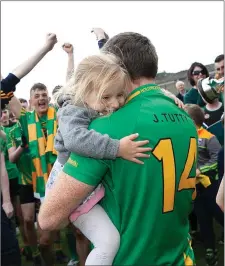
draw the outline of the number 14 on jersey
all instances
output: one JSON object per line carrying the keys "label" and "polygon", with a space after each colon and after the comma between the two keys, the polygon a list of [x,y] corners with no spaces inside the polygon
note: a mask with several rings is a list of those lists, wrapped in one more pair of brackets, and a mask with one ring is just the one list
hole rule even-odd
{"label": "number 14 on jersey", "polygon": [[196,185],[196,177],[190,177],[190,173],[193,167],[196,162],[197,148],[197,142],[195,138],[190,138],[189,148],[187,152],[187,157],[184,167],[184,169],[181,175],[178,187],[176,190],[176,168],[174,154],[173,147],[171,139],[161,139],[153,150],[152,153],[158,161],[162,163],[163,187],[163,213],[171,212],[174,208],[175,196],[177,191],[179,192],[185,189],[192,189],[194,190],[192,198],[194,199],[196,195],[195,187]]}

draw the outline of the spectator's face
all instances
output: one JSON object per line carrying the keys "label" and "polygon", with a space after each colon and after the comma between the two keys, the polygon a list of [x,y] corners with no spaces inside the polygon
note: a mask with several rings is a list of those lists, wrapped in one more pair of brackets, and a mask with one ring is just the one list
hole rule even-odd
{"label": "spectator's face", "polygon": [[217,63],[215,63],[215,68],[216,72],[219,76],[220,78],[224,77],[224,60],[221,61]]}
{"label": "spectator's face", "polygon": [[179,83],[176,85],[178,92],[179,92],[183,93],[184,91],[184,84],[183,83]]}
{"label": "spectator's face", "polygon": [[196,85],[198,81],[198,80],[202,78],[206,78],[206,74],[205,76],[204,72],[201,67],[196,66],[193,71],[192,73],[192,77],[195,82]]}
{"label": "spectator's face", "polygon": [[49,101],[48,91],[46,90],[39,90],[37,89],[31,92],[31,97],[30,101],[31,105],[34,109],[39,115],[43,115],[47,113],[48,109]]}
{"label": "spectator's face", "polygon": [[6,126],[9,124],[9,114],[8,110],[3,110],[2,113],[0,121],[1,125]]}

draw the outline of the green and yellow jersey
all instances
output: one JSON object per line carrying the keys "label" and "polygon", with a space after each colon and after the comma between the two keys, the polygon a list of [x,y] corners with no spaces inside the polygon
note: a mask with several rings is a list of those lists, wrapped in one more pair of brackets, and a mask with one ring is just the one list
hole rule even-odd
{"label": "green and yellow jersey", "polygon": [[[31,185],[32,183],[32,160],[29,152],[29,148],[24,148],[24,150],[19,159],[17,162],[17,166],[21,174],[19,180],[19,184],[24,185]],[[18,148],[22,143],[22,138],[21,140],[22,134],[22,128],[20,124],[21,123],[17,123],[9,132],[7,135],[7,148],[8,150],[13,147]]]}
{"label": "green and yellow jersey", "polygon": [[[2,148],[4,153],[5,159],[5,164],[9,179],[20,178],[20,173],[15,163],[10,162],[9,157],[8,151],[7,148],[7,142],[3,140],[2,143]],[[6,136],[7,137],[8,137],[10,130],[14,128],[16,126],[14,125],[6,127],[1,127],[1,129],[5,132]]]}
{"label": "green and yellow jersey", "polygon": [[193,265],[194,261],[194,254],[190,244],[188,216],[192,209],[192,202],[195,197],[197,142],[197,130],[187,113],[177,107],[173,100],[165,96],[157,85],[149,84],[136,89],[131,93],[125,106],[116,112],[109,116],[99,118],[93,121],[90,128],[118,140],[133,133],[139,133],[139,140],[149,140],[149,146],[153,149],[150,158],[145,160],[143,165],[136,164],[121,158],[114,160],[98,160],[72,154],[64,167],[64,172],[80,181],[92,186],[96,186],[101,182],[105,188],[105,196],[100,203],[120,233],[121,238],[120,247],[113,264],[120,265]]}
{"label": "green and yellow jersey", "polygon": [[21,111],[20,121],[24,136],[26,137],[29,142],[29,154],[32,160],[32,167],[33,165],[32,174],[32,178],[35,198],[40,198],[44,197],[45,193],[45,186],[54,163],[57,158],[57,154],[54,148],[54,137],[57,131],[57,122],[56,109],[52,107],[49,107],[46,115],[39,117],[35,111],[29,112],[23,109]]}

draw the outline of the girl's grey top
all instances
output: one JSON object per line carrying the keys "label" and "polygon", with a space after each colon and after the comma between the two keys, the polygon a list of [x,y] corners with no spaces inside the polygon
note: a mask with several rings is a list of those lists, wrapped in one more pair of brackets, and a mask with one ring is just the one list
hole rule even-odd
{"label": "girl's grey top", "polygon": [[58,152],[58,161],[64,165],[67,161],[69,157],[71,152],[76,153],[82,156],[90,157],[98,159],[115,159],[118,153],[119,147],[119,140],[112,139],[106,134],[103,135],[93,130],[89,130],[88,128],[92,120],[99,117],[99,113],[91,109],[88,109],[84,107],[79,107],[71,104],[70,100],[67,99],[62,105],[59,109],[57,114],[59,127],[54,141],[55,148]]}

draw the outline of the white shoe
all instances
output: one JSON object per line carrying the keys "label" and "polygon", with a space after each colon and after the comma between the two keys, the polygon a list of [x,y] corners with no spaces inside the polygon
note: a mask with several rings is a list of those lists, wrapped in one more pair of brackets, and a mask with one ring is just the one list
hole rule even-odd
{"label": "white shoe", "polygon": [[72,259],[71,259],[67,265],[68,266],[74,266],[78,264],[79,262],[80,261],[76,261]]}

